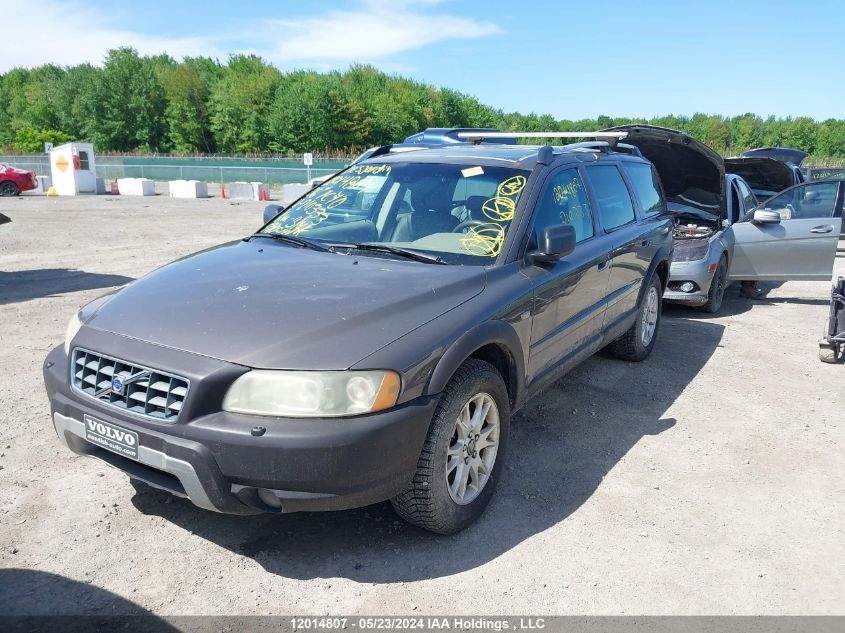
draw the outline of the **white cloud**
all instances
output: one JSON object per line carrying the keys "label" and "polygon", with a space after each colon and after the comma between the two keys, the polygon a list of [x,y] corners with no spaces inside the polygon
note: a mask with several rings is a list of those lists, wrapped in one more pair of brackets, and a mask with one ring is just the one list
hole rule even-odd
{"label": "white cloud", "polygon": [[101,64],[107,49],[130,45],[143,54],[169,53],[178,58],[188,55],[200,55],[227,56],[217,49],[217,43],[208,38],[196,37],[161,37],[143,33],[129,26],[117,24],[97,10],[70,0],[43,0],[37,3],[13,0],[3,7],[3,45],[0,54],[0,72],[19,66],[30,67],[49,62],[64,65],[72,65],[87,62]]}
{"label": "white cloud", "polygon": [[19,66],[30,67],[46,63],[72,65],[86,62],[100,64],[109,48],[132,46],[142,54],[168,53],[178,59],[184,56],[207,55],[225,60],[230,52],[252,52],[282,67],[303,66],[322,68],[343,67],[356,62],[382,62],[382,66],[397,66],[391,56],[447,40],[474,39],[502,32],[494,23],[449,15],[435,9],[441,0],[365,0],[350,10],[339,10],[302,18],[282,19],[256,16],[247,29],[246,21],[231,31],[219,33],[212,37],[196,36],[165,37],[154,34],[154,24],[138,26],[128,23],[134,15],[123,7],[108,15],[74,0],[41,0],[37,5],[28,0],[11,0],[3,9],[3,45],[0,54],[0,72]]}
{"label": "white cloud", "polygon": [[287,65],[292,62],[307,61],[335,62],[343,65],[358,61],[377,61],[396,54],[416,49],[445,40],[472,39],[501,33],[501,29],[493,23],[420,10],[423,6],[439,4],[430,0],[411,2],[368,2],[358,11],[334,11],[320,16],[297,19],[263,21],[268,30],[269,40],[276,43],[262,53],[276,63]]}

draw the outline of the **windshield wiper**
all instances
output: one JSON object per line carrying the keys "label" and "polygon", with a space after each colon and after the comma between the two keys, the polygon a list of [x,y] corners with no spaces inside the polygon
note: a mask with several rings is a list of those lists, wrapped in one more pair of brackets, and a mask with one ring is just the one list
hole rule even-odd
{"label": "windshield wiper", "polygon": [[256,237],[262,237],[269,238],[323,252],[333,252],[333,248],[325,246],[316,242],[296,236],[282,234],[258,232],[244,239],[246,242]]}
{"label": "windshield wiper", "polygon": [[436,264],[448,264],[445,260],[438,256],[419,252],[412,250],[385,244],[367,243],[336,243],[331,246],[338,248],[350,248],[350,249],[390,254],[425,263]]}

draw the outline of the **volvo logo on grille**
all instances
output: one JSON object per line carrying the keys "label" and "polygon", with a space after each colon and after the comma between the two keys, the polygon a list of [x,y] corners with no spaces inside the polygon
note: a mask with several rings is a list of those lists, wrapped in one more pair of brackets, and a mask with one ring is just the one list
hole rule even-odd
{"label": "volvo logo on grille", "polygon": [[122,395],[125,387],[125,384],[121,376],[117,376],[113,378],[111,385],[111,391],[116,394]]}
{"label": "volvo logo on grille", "polygon": [[125,372],[113,377],[110,383],[106,383],[107,385],[93,394],[96,398],[110,392],[119,395],[124,395],[126,387],[132,384],[150,377],[151,371],[143,370],[129,376]]}

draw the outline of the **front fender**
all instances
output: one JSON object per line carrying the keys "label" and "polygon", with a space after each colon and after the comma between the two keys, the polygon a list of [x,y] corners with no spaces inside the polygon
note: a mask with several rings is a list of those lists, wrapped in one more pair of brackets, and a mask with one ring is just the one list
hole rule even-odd
{"label": "front fender", "polygon": [[484,346],[491,344],[497,345],[506,355],[509,369],[509,390],[511,394],[513,408],[518,409],[524,398],[525,374],[525,356],[521,341],[515,329],[509,322],[501,320],[491,320],[483,323],[460,336],[446,351],[440,358],[431,374],[424,391],[428,395],[440,393],[463,362]]}
{"label": "front fender", "polygon": [[673,249],[672,243],[661,246],[653,257],[642,283],[637,301],[638,307],[641,303],[644,295],[649,286],[649,282],[656,273],[658,267],[662,262],[666,262],[667,266],[667,273],[664,285],[664,291],[669,280],[672,261]]}

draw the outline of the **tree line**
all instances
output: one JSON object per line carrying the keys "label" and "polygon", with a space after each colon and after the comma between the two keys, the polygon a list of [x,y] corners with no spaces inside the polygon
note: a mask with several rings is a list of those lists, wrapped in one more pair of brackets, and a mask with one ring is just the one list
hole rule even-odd
{"label": "tree line", "polygon": [[86,64],[64,67],[49,64],[33,68],[15,68],[0,76],[0,147],[6,151],[40,152],[45,141],[89,140],[100,151],[189,154],[289,154],[307,151],[348,155],[367,147],[396,142],[427,127],[493,127],[515,131],[571,131],[596,130],[615,125],[643,122],[684,130],[727,156],[759,146],[785,146],[799,148],[817,157],[845,157],[845,119],[814,120],[808,117],[762,118],[751,113],[733,117],[702,114],[641,119],[600,116],[594,119],[560,120],[549,115],[507,113],[460,92],[386,74],[368,65],[354,65],[344,72],[281,71],[256,56],[234,55],[224,64],[206,57],[186,58],[179,62],[167,55],[141,56],[133,48],[110,49],[101,67]]}

